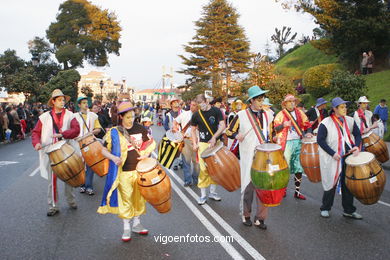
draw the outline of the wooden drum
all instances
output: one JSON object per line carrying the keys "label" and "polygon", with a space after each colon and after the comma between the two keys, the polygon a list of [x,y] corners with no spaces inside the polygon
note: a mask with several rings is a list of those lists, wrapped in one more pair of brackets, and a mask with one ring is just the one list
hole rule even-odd
{"label": "wooden drum", "polygon": [[204,150],[201,156],[205,163],[208,173],[213,181],[220,185],[230,192],[237,190],[241,186],[240,171],[240,167],[239,162],[237,158],[222,142],[218,142],[214,147]]}
{"label": "wooden drum", "polygon": [[91,132],[85,135],[76,139],[79,144],[81,152],[85,162],[95,173],[101,177],[107,175],[109,166],[109,160],[103,156],[101,152],[103,148],[103,146],[100,142]]}
{"label": "wooden drum", "polygon": [[137,181],[141,194],[145,199],[148,202],[160,213],[166,213],[170,211],[171,207],[171,185],[169,177],[159,164],[157,160],[153,158],[147,158],[138,162],[136,169],[139,175]]}
{"label": "wooden drum", "polygon": [[251,172],[251,179],[253,184],[256,188],[257,195],[261,202],[266,206],[271,207],[280,205],[286,190],[290,177],[288,165],[285,159],[280,145],[276,144],[266,143],[267,144],[262,144],[256,147],[256,151],[252,165]]}
{"label": "wooden drum", "polygon": [[374,154],[367,152],[361,152],[356,156],[350,155],[352,156],[347,157],[346,162],[347,166],[346,171],[346,186],[355,197],[362,203],[368,205],[375,204],[379,199],[384,189],[386,181],[386,176],[382,168],[378,162],[375,158]]}
{"label": "wooden drum", "polygon": [[321,180],[320,162],[319,157],[319,147],[316,141],[316,136],[315,136],[311,138],[303,138],[302,141],[302,145],[300,157],[300,161],[305,173],[310,181],[314,183],[320,182]]}
{"label": "wooden drum", "polygon": [[362,136],[363,145],[365,150],[374,154],[376,158],[379,162],[383,163],[389,160],[389,155],[387,146],[385,142],[377,135],[370,131],[366,134]]}
{"label": "wooden drum", "polygon": [[56,176],[66,183],[74,187],[78,187],[85,183],[85,170],[84,163],[82,159],[76,152],[72,146],[66,143],[66,141],[62,140],[50,146],[47,151],[51,163],[51,167]]}

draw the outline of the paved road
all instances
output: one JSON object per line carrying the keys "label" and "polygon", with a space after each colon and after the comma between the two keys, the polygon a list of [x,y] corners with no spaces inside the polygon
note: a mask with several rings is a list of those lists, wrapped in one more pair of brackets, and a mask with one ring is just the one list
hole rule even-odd
{"label": "paved road", "polygon": [[[382,204],[366,206],[355,200],[358,211],[364,218],[361,222],[343,218],[340,196],[337,195],[330,219],[324,219],[319,216],[322,192],[322,185],[310,183],[306,178],[302,185],[302,191],[307,197],[307,201],[298,201],[293,198],[293,182],[290,183],[287,197],[279,207],[271,208],[267,222],[268,230],[263,231],[253,227],[242,226],[238,210],[239,200],[239,191],[230,193],[219,188],[222,202],[209,201],[205,206],[196,205],[196,198],[199,191],[196,187],[188,188],[183,187],[181,171],[169,172],[173,188],[172,196],[173,207],[170,213],[161,215],[148,205],[147,214],[142,218],[143,224],[151,231],[148,236],[133,235],[131,243],[122,243],[120,239],[122,232],[122,221],[113,215],[98,215],[96,210],[101,200],[104,178],[95,177],[96,196],[90,196],[77,193],[78,211],[71,210],[67,207],[60,183],[60,214],[51,218],[46,217],[46,181],[39,176],[38,168],[38,154],[32,149],[29,139],[13,144],[0,146],[0,259],[170,259],[259,259],[263,257],[267,259],[388,259],[390,252],[390,188],[388,183],[381,198]],[[189,242],[199,239],[221,235],[228,239],[233,236],[234,241],[225,243],[205,242]],[[184,236],[191,241],[178,243],[170,242],[166,243],[155,241],[160,238],[165,240],[166,236]],[[162,134],[161,128],[154,128],[155,139],[159,139]]]}

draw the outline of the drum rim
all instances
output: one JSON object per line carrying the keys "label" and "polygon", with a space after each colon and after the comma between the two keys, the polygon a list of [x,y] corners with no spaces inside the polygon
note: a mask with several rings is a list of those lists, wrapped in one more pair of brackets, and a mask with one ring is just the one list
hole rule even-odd
{"label": "drum rim", "polygon": [[[218,142],[214,147],[210,148],[210,147],[203,151],[201,155],[201,157],[202,159],[207,158],[213,156],[215,156],[218,151],[222,149],[224,145],[223,142]],[[206,155],[203,154],[209,149],[213,149],[215,150],[211,152]]]}
{"label": "drum rim", "polygon": [[352,155],[348,156],[345,160],[345,162],[347,165],[354,166],[358,166],[363,165],[369,163],[374,159],[376,158],[374,154],[370,152],[366,151],[363,151],[358,154],[365,153],[369,154],[373,157],[371,159],[365,162],[353,163],[349,163],[347,162],[349,158],[354,158],[350,156],[354,156]]}
{"label": "drum rim", "polygon": [[[47,155],[48,154],[60,149],[63,145],[67,143],[66,140],[61,140],[53,144],[49,145],[49,146],[46,151]],[[54,149],[54,147],[56,147],[59,146],[58,148]]]}
{"label": "drum rim", "polygon": [[[302,144],[310,144],[317,143],[317,139],[314,137],[310,138],[304,138],[301,140]],[[305,139],[315,139],[311,141],[305,141]]]}
{"label": "drum rim", "polygon": [[[143,160],[148,159],[153,159],[153,160],[155,163],[154,165],[145,169],[145,168],[141,170],[138,169],[138,165],[137,163],[136,170],[137,172],[141,173],[145,173],[150,171],[156,168],[158,164],[158,160],[157,160],[153,158],[149,157],[150,158],[146,158]],[[142,161],[141,159],[140,163]],[[152,161],[152,160],[148,160],[151,161]]]}
{"label": "drum rim", "polygon": [[75,141],[79,142],[80,141],[89,136],[92,136],[94,134],[91,132],[88,133],[82,136],[76,138]]}
{"label": "drum rim", "polygon": [[[260,144],[255,147],[256,152],[257,151],[268,152],[272,152],[280,150],[282,147],[281,145],[272,143],[266,143],[264,144]],[[259,149],[264,145],[268,145],[268,146],[270,145],[280,147],[277,149],[273,150],[269,150]]]}

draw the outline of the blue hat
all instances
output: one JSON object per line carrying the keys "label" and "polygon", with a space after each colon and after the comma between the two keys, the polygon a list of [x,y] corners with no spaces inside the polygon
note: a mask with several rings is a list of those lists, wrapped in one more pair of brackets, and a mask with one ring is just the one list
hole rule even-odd
{"label": "blue hat", "polygon": [[265,94],[265,93],[269,91],[267,90],[263,90],[258,86],[253,86],[248,89],[248,97],[247,102],[255,97]]}
{"label": "blue hat", "polygon": [[81,97],[78,97],[77,102],[77,104],[81,104],[79,103],[83,100],[88,100],[88,97],[83,96],[79,96]]}
{"label": "blue hat", "polygon": [[342,104],[346,104],[351,102],[348,101],[344,101],[342,98],[338,97],[335,97],[337,98],[332,99],[332,108],[334,108]]}
{"label": "blue hat", "polygon": [[263,104],[266,105],[271,106],[274,104],[271,104],[269,98],[265,98]]}
{"label": "blue hat", "polygon": [[328,101],[327,101],[323,98],[318,98],[315,106],[316,108],[324,104],[329,103]]}

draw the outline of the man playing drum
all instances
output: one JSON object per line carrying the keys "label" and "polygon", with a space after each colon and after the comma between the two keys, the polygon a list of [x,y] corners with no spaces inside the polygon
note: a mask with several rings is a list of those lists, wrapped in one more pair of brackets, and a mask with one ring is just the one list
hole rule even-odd
{"label": "man playing drum", "polygon": [[324,190],[321,209],[321,216],[325,218],[330,217],[329,212],[333,204],[335,192],[339,181],[341,184],[342,200],[342,204],[344,211],[343,216],[355,219],[362,219],[361,215],[356,213],[356,209],[353,204],[353,196],[345,184],[345,155],[352,153],[354,157],[359,154],[360,149],[361,137],[359,129],[353,118],[346,115],[347,113],[347,105],[348,101],[344,101],[340,97],[336,97],[332,101],[333,114],[322,121],[318,129],[317,142],[320,148],[319,153],[321,173],[322,183]]}
{"label": "man playing drum", "polygon": [[[199,106],[200,110],[194,113],[191,120],[191,137],[194,151],[198,150],[198,154],[200,170],[198,181],[198,186],[201,191],[201,195],[198,201],[199,206],[205,204],[207,200],[206,193],[206,188],[210,186],[210,191],[209,198],[220,202],[221,199],[216,192],[216,184],[209,175],[205,165],[204,161],[201,157],[202,152],[210,147],[214,147],[218,139],[220,139],[221,135],[226,128],[223,116],[220,109],[211,106],[206,98],[202,93],[196,96],[196,101]],[[197,134],[197,127],[199,132],[199,138]]]}
{"label": "man playing drum", "polygon": [[[43,178],[48,179],[48,200],[49,208],[47,212],[47,216],[53,216],[59,212],[57,201],[58,197],[57,186],[57,177],[52,171],[49,158],[46,152],[49,149],[50,145],[55,143],[62,139],[72,139],[78,136],[80,131],[79,125],[72,112],[64,108],[65,104],[70,100],[69,96],[63,94],[61,90],[55,89],[52,93],[47,105],[52,108],[51,110],[46,112],[41,115],[32,133],[32,144],[35,150],[39,151],[40,165],[40,171]],[[65,184],[65,194],[68,204],[71,209],[77,209],[77,206],[73,189],[70,185]],[[78,148],[77,144],[73,144],[74,146]]]}
{"label": "man playing drum", "polygon": [[305,113],[301,110],[296,108],[296,104],[299,103],[297,98],[290,94],[288,94],[282,103],[283,110],[277,114],[274,120],[274,127],[277,134],[277,143],[281,145],[290,170],[290,174],[294,174],[295,186],[295,190],[294,197],[297,199],[304,200],[307,198],[300,193],[300,186],[302,178],[303,169],[300,162],[301,140],[304,136],[310,138],[312,137],[311,125]]}
{"label": "man playing drum", "polygon": [[[130,102],[122,102],[118,107],[118,122],[119,126],[112,128],[106,133],[104,147],[101,154],[110,160],[109,171],[107,176],[101,205],[98,209],[97,213],[104,214],[109,213],[118,215],[118,217],[123,219],[124,229],[122,240],[126,242],[131,240],[131,231],[144,235],[148,234],[148,230],[141,225],[140,219],[140,215],[145,214],[146,210],[145,200],[141,195],[137,181],[137,173],[136,169],[137,163],[141,160],[149,157],[150,153],[154,150],[156,145],[153,139],[149,138],[147,130],[141,125],[134,122],[135,118],[134,107]],[[133,224],[131,230],[130,223],[133,218]]]}
{"label": "man playing drum", "polygon": [[353,117],[360,130],[360,134],[365,134],[372,130],[373,129],[378,127],[377,123],[372,124],[372,119],[373,113],[367,109],[369,101],[366,96],[362,96],[361,98],[360,96],[357,102],[359,107],[357,111],[355,111]]}
{"label": "man playing drum", "polygon": [[[192,115],[198,110],[198,106],[195,100],[192,100],[190,104],[190,110],[182,112],[179,116],[174,119],[173,127],[173,131],[176,132],[181,128],[184,133],[184,147],[182,151],[183,170],[184,176],[184,185],[185,187],[197,184],[198,180],[199,170],[199,165],[197,162],[197,155],[192,146],[191,137],[191,125],[190,127]],[[192,163],[192,172],[191,169],[191,161]]]}
{"label": "man playing drum", "polygon": [[273,119],[272,114],[262,110],[262,103],[264,99],[266,91],[257,86],[252,86],[248,91],[248,102],[250,103],[250,107],[245,110],[240,111],[234,118],[228,127],[226,133],[229,138],[233,138],[239,141],[239,147],[240,157],[245,159],[240,159],[241,181],[241,193],[240,208],[243,224],[247,226],[251,226],[252,222],[250,217],[251,213],[253,198],[255,195],[257,204],[257,209],[254,221],[254,225],[262,229],[266,229],[266,226],[264,222],[268,214],[268,208],[263,205],[255,194],[255,188],[251,181],[251,170],[255,149],[260,144],[270,142],[270,129]]}
{"label": "man playing drum", "polygon": [[[80,112],[74,114],[74,115],[78,122],[80,126],[80,132],[78,137],[82,137],[89,133],[93,133],[93,135],[98,135],[100,132],[102,127],[101,126],[98,119],[98,115],[93,112],[88,111],[88,97],[80,97],[77,99],[77,103],[80,109]],[[86,179],[85,184],[80,187],[80,193],[85,193],[85,192],[89,195],[94,195],[93,186],[93,179],[94,173],[92,169],[86,164]]]}
{"label": "man playing drum", "polygon": [[310,108],[306,113],[307,116],[312,126],[311,127],[314,133],[315,132],[316,134],[317,130],[317,129],[322,120],[328,116],[328,113],[326,108],[328,101],[327,101],[323,98],[318,98],[316,103],[315,107]]}

